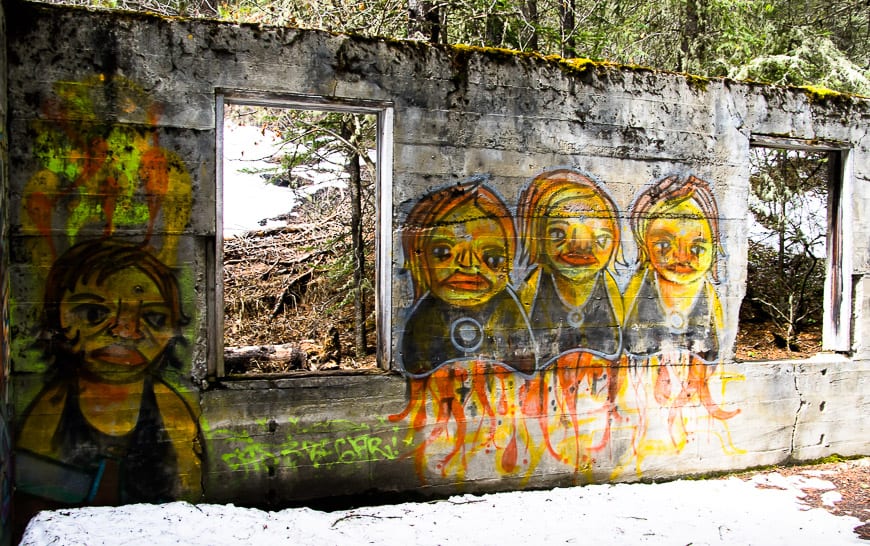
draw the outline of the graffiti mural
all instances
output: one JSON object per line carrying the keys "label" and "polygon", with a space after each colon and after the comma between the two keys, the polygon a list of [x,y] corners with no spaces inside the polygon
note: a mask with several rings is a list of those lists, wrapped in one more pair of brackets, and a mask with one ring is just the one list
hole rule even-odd
{"label": "graffiti mural", "polygon": [[[395,362],[408,380],[408,404],[391,416],[388,434],[346,422],[324,433],[292,423],[277,445],[225,427],[210,431],[209,439],[233,447],[216,458],[233,472],[274,472],[276,468],[332,470],[346,464],[411,459],[421,480],[456,483],[500,476],[522,486],[541,473],[565,474],[578,483],[643,473],[651,458],[678,456],[693,442],[712,439],[727,453],[739,451],[730,440],[728,424],[739,410],[727,405],[727,384],[741,378],[724,370],[725,314],[717,290],[722,249],[716,200],[709,183],[694,176],[670,176],[649,184],[622,210],[603,180],[575,168],[542,171],[507,199],[490,176],[478,176],[429,192],[408,204],[399,235],[408,298],[398,315]],[[47,121],[33,122],[35,169],[22,191],[22,225],[35,269],[32,291],[41,302],[39,330],[30,341],[42,351],[25,366],[46,376],[17,423],[15,453],[18,492],[44,503],[101,504],[196,499],[201,491],[202,432],[183,378],[189,364],[191,271],[178,259],[192,204],[192,179],[180,156],[166,147],[157,125],[161,111],[136,84],[122,78],[97,75],[82,82],[59,82],[43,110]]]}
{"label": "graffiti mural", "polygon": [[[176,258],[178,235],[188,223],[191,204],[191,182],[189,173],[178,154],[161,146],[159,132],[151,128],[158,122],[160,109],[136,83],[119,76],[110,77],[100,74],[79,82],[56,82],[54,95],[42,108],[48,121],[34,121],[33,154],[42,166],[26,183],[23,201],[25,226],[41,235],[38,246],[32,250],[34,262],[56,259],[65,246],[75,242],[81,236],[110,236],[122,231],[135,233],[156,250],[161,261],[171,264]],[[118,117],[122,113],[126,123],[106,123]],[[159,233],[166,234],[162,241],[152,240]]]}
{"label": "graffiti mural", "polygon": [[409,314],[401,341],[403,370],[412,375],[425,374],[445,364],[470,360],[498,363],[516,371],[529,373],[536,369],[532,341],[527,317],[509,283],[517,237],[512,218],[504,202],[480,181],[470,183],[447,188],[424,197],[410,213],[403,231],[403,246],[414,289],[414,304]]}
{"label": "graffiti mural", "polygon": [[522,228],[524,258],[534,267],[524,283],[525,300],[529,306],[536,346],[543,368],[538,380],[542,383],[534,397],[533,414],[548,416],[542,423],[542,438],[549,454],[572,466],[575,472],[590,470],[595,453],[606,446],[610,433],[610,422],[614,408],[615,366],[621,350],[623,309],[622,297],[613,275],[615,260],[619,254],[620,232],[616,206],[601,184],[584,174],[566,168],[543,173],[531,181],[519,197],[517,219]]}
{"label": "graffiti mural", "polygon": [[519,198],[518,219],[521,224],[525,256],[535,267],[532,274],[524,281],[538,355],[544,367],[551,364],[575,362],[583,357],[577,353],[584,352],[607,361],[613,361],[619,354],[621,344],[622,298],[612,274],[612,269],[619,243],[619,229],[616,206],[600,185],[582,174],[566,170],[558,170],[537,176]]}
{"label": "graffiti mural", "polygon": [[[397,460],[401,454],[398,435],[392,430],[383,431],[381,427],[341,419],[324,421],[311,424],[300,423],[299,419],[291,418],[282,423],[262,421],[258,422],[257,434],[213,427],[208,433],[208,440],[218,440],[236,446],[221,455],[222,462],[233,472],[260,473],[273,471],[277,468],[293,470],[320,469],[328,470],[344,465],[377,461]],[[287,431],[278,443],[264,442],[261,435],[276,431],[279,426]]]}
{"label": "graffiti mural", "polygon": [[[408,215],[400,236],[415,299],[406,314],[398,356],[409,381],[409,404],[391,420],[408,422],[412,457],[420,479],[443,478],[460,481],[497,473],[526,482],[540,466],[567,469],[579,483],[616,467],[615,475],[632,468],[641,475],[646,457],[679,454],[694,437],[712,434],[728,453],[736,451],[728,436],[727,421],[740,411],[725,407],[726,382],[740,378],[726,375],[720,362],[723,331],[723,310],[718,296],[719,216],[710,184],[693,176],[671,176],[650,185],[637,196],[627,215],[621,212],[601,181],[575,169],[556,169],[538,174],[518,195],[515,215],[480,179],[432,192],[419,200]],[[627,217],[638,259],[631,270],[623,257],[622,222]],[[527,342],[533,353],[518,351]]]}
{"label": "graffiti mural", "polygon": [[709,384],[715,373],[721,374],[720,351],[724,327],[722,307],[714,286],[718,281],[717,255],[721,252],[718,224],[719,214],[713,194],[707,182],[692,176],[683,179],[673,176],[652,185],[639,195],[632,208],[630,218],[632,231],[639,253],[639,265],[626,290],[625,358],[626,398],[621,406],[635,419],[634,450],[639,459],[651,454],[664,454],[681,451],[694,431],[710,429],[709,418],[720,423],[736,415],[739,410],[724,410],[721,401],[714,398]]}
{"label": "graffiti mural", "polygon": [[[81,82],[57,82],[54,97],[42,107],[50,122],[35,122],[33,148],[41,167],[30,177],[22,197],[24,229],[38,235],[28,248],[35,263],[51,263],[46,276],[39,279],[42,303],[40,333],[34,341],[46,381],[19,419],[16,447],[16,494],[37,508],[43,506],[167,501],[180,498],[197,499],[201,490],[201,435],[193,403],[184,396],[179,371],[189,366],[185,330],[191,320],[183,307],[185,288],[179,280],[178,244],[190,214],[191,180],[180,156],[160,145],[156,123],[160,110],[135,83],[120,77],[98,75]],[[109,123],[120,114],[126,123]]]}
{"label": "graffiti mural", "polygon": [[168,365],[180,366],[174,348],[183,341],[180,330],[187,320],[181,309],[179,288],[168,268],[139,246],[112,240],[94,240],[75,245],[54,263],[46,283],[44,309],[53,377],[24,415],[17,446],[18,486],[27,492],[66,502],[111,504],[131,502],[157,502],[177,498],[182,491],[192,486],[179,481],[198,477],[198,459],[195,449],[197,426],[191,409],[175,390],[160,379],[160,370]]}

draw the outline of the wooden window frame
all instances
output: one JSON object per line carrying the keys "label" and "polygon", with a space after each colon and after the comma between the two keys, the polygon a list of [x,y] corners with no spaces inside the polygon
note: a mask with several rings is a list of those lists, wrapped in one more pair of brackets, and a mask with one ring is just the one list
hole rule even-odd
{"label": "wooden window frame", "polygon": [[828,178],[827,223],[824,298],[824,310],[822,328],[822,352],[850,353],[852,349],[852,266],[853,244],[851,225],[852,221],[852,200],[854,177],[853,154],[850,147],[840,143],[798,140],[754,135],[750,140],[750,147],[758,147],[816,152],[829,152],[830,160]]}
{"label": "wooden window frame", "polygon": [[[392,252],[392,183],[394,106],[389,102],[349,99],[339,100],[325,97],[230,89],[222,89],[215,92],[216,173],[215,190],[215,229],[213,243],[207,251],[209,277],[208,326],[213,335],[208,335],[208,376],[215,379],[228,379],[224,365],[223,258],[223,125],[225,105],[232,104],[291,109],[368,114],[377,116],[376,166],[376,222],[375,279],[377,360],[379,369],[388,370],[392,367],[390,335],[392,320],[391,294],[392,278],[391,258]],[[252,375],[243,379],[262,380],[263,375]]]}

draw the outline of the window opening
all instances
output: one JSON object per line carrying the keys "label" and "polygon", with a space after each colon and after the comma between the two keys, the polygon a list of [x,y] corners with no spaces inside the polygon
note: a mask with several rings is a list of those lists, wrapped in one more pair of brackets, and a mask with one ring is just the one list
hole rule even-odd
{"label": "window opening", "polygon": [[219,225],[218,279],[223,303],[222,369],[218,374],[230,376],[376,369],[379,328],[376,279],[378,237],[378,111],[345,107],[324,109],[223,99],[217,107],[222,114]]}
{"label": "window opening", "polygon": [[830,310],[842,299],[843,287],[836,279],[842,279],[841,224],[838,214],[842,206],[841,191],[842,164],[840,151],[827,149],[799,149],[788,147],[753,146],[750,150],[749,232],[746,293],[741,306],[735,356],[739,360],[749,361],[806,358],[823,349],[823,341],[826,323],[837,319]]}

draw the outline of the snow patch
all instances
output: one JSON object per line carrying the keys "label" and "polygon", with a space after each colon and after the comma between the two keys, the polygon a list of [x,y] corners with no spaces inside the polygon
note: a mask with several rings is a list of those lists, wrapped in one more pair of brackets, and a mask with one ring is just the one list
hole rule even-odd
{"label": "snow patch", "polygon": [[[550,544],[563,543],[607,545],[740,544],[792,545],[797,544],[865,544],[851,530],[861,522],[853,517],[837,517],[823,510],[806,510],[796,498],[801,486],[827,487],[827,482],[812,479],[794,480],[768,475],[771,480],[739,480],[677,481],[663,484],[599,485],[538,491],[456,496],[440,501],[367,507],[331,512],[300,508],[271,512],[228,505],[193,505],[183,502],[155,505],[138,504],[112,508],[85,508],[41,512],[29,523],[21,545],[55,544],[96,546],[122,543],[131,546],[160,546],[172,544],[207,544],[215,546],[246,544],[268,545],[379,544],[459,545],[472,544]],[[789,489],[760,489],[755,483],[783,483]]]}

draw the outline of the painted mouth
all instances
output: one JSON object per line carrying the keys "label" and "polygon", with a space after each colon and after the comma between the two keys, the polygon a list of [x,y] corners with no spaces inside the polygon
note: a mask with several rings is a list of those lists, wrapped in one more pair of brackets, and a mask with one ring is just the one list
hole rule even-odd
{"label": "painted mouth", "polygon": [[454,273],[443,282],[442,285],[454,290],[463,291],[484,291],[491,288],[492,283],[484,277],[480,275],[461,273]]}
{"label": "painted mouth", "polygon": [[679,263],[666,266],[666,270],[679,274],[687,274],[696,272],[696,268],[687,264]]}
{"label": "painted mouth", "polygon": [[559,254],[559,260],[571,266],[587,266],[596,265],[598,262],[594,255],[586,253],[570,252],[570,253]]}
{"label": "painted mouth", "polygon": [[91,352],[91,358],[105,363],[130,366],[141,366],[147,364],[148,360],[136,349],[122,345],[114,344]]}

